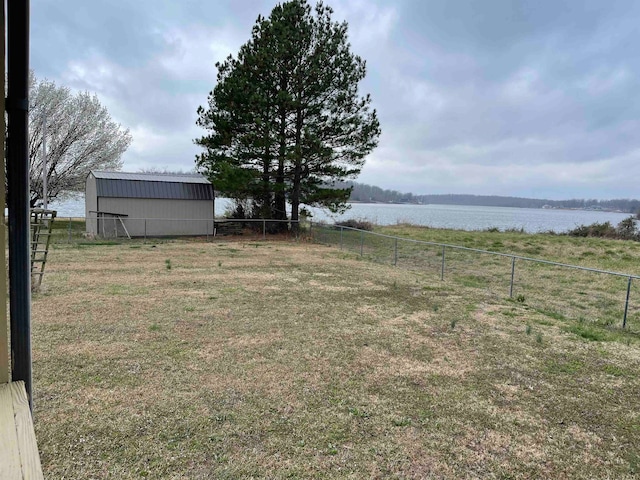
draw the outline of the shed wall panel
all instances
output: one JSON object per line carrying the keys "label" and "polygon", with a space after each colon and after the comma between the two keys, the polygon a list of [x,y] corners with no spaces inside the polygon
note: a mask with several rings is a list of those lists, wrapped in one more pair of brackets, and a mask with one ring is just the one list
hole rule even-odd
{"label": "shed wall panel", "polygon": [[89,234],[95,235],[98,233],[97,226],[96,214],[91,212],[98,211],[96,185],[96,178],[91,174],[87,176],[85,191],[85,210],[86,232]]}
{"label": "shed wall panel", "polygon": [[[106,198],[100,197],[100,211],[128,215],[122,220],[131,236],[144,236],[146,227],[146,236],[199,235],[213,234],[213,202],[209,200],[179,200],[157,199],[119,198]],[[115,220],[104,220],[105,235],[113,235],[119,227],[118,235],[125,233]]]}

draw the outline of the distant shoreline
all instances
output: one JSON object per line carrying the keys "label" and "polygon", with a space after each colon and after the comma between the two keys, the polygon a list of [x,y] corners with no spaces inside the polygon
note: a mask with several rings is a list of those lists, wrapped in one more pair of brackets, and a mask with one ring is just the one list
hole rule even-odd
{"label": "distant shoreline", "polygon": [[586,211],[620,213],[634,215],[630,212],[626,212],[621,210],[602,208],[582,208],[560,207],[536,207],[512,205],[494,205],[476,204],[454,203],[427,203],[405,202],[394,202],[364,201],[350,200],[346,203],[353,204],[376,205],[400,205],[423,206],[441,205],[442,206],[459,206],[480,207],[503,208],[516,208],[523,209],[546,210]]}

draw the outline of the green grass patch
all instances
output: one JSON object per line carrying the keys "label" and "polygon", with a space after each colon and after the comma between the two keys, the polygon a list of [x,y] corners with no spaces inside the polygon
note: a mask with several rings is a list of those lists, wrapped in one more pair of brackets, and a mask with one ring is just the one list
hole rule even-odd
{"label": "green grass patch", "polygon": [[487,286],[487,280],[482,277],[474,275],[461,275],[455,277],[455,281],[466,287],[477,288],[482,288]]}
{"label": "green grass patch", "polygon": [[576,359],[571,360],[549,360],[546,365],[546,371],[553,374],[573,374],[578,373],[586,367],[583,362]]}
{"label": "green grass patch", "polygon": [[88,247],[109,246],[113,246],[120,245],[123,243],[118,241],[112,240],[98,240],[94,241],[79,241],[74,244],[80,247]]}
{"label": "green grass patch", "polygon": [[599,342],[613,341],[616,339],[616,335],[594,326],[583,324],[577,324],[561,327],[566,331],[574,334],[588,341]]}

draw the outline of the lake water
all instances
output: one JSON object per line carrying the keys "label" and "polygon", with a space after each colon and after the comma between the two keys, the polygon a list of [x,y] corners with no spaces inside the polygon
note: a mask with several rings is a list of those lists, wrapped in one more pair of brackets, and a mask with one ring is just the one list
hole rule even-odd
{"label": "lake water", "polygon": [[[354,218],[368,220],[380,225],[388,225],[402,222],[439,228],[446,228],[468,230],[481,230],[496,227],[501,230],[510,229],[521,229],[533,233],[547,231],[564,232],[577,226],[608,221],[615,225],[630,215],[623,213],[594,211],[515,208],[475,206],[437,205],[405,205],[356,203],[346,214],[339,216],[330,214],[319,209],[312,208],[313,220],[333,222],[337,220]],[[51,204],[50,208],[58,210],[58,217],[85,217],[84,198],[80,198]],[[230,202],[228,199],[217,198],[215,206],[216,216],[222,216]]]}

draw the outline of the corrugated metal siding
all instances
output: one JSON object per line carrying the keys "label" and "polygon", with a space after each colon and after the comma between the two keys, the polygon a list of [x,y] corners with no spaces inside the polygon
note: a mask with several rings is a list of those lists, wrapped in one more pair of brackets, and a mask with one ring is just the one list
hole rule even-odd
{"label": "corrugated metal siding", "polygon": [[[138,199],[116,198],[102,198],[99,208],[103,211],[129,215],[123,219],[130,236],[141,236],[145,234],[149,236],[178,235],[203,235],[213,233],[213,205],[211,201],[205,200],[197,201],[162,199]],[[113,220],[105,222],[107,226],[111,225],[111,231],[113,231]]]}
{"label": "corrugated metal siding", "polygon": [[213,186],[209,183],[195,183],[156,181],[129,180],[100,178],[96,178],[97,197],[126,198],[180,199],[183,200],[213,200]]}

